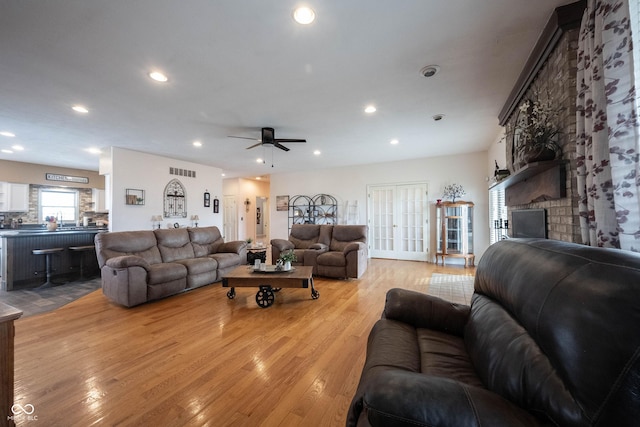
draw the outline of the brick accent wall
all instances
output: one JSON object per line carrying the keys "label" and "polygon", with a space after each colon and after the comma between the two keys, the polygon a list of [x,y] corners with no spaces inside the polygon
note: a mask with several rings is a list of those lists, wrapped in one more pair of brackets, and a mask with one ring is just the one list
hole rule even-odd
{"label": "brick accent wall", "polygon": [[[526,209],[543,208],[547,209],[548,227],[548,238],[571,242],[582,243],[579,223],[576,169],[576,85],[578,40],[579,30],[575,29],[565,32],[555,48],[529,88],[526,98],[531,92],[533,87],[537,88],[541,94],[550,93],[556,104],[561,107],[561,112],[557,122],[563,130],[558,141],[562,149],[562,159],[567,161],[566,180],[566,197],[558,200],[545,201],[508,207],[508,214],[511,221],[511,211],[517,209]],[[507,166],[511,172],[515,173],[512,159],[512,152],[511,139],[507,138]],[[513,114],[508,120],[507,124],[512,125],[517,115]]]}

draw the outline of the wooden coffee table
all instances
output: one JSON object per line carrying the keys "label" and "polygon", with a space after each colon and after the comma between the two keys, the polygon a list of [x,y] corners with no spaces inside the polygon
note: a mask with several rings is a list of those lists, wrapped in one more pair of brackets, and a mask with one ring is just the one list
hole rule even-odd
{"label": "wooden coffee table", "polygon": [[222,282],[222,286],[231,288],[227,293],[228,299],[235,299],[235,287],[258,287],[259,289],[256,295],[256,302],[262,308],[266,308],[272,305],[275,299],[275,293],[282,288],[311,288],[311,296],[313,300],[319,298],[319,294],[314,287],[312,273],[313,268],[309,266],[298,266],[294,267],[289,271],[276,271],[274,266],[269,265],[267,272],[255,271],[252,266],[239,266],[224,276]]}

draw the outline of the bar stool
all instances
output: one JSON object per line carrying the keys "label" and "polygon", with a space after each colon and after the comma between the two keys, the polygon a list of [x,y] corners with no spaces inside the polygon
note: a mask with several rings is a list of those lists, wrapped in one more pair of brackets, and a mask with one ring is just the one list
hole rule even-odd
{"label": "bar stool", "polygon": [[85,280],[84,271],[84,253],[88,251],[94,251],[95,249],[95,245],[87,245],[85,246],[72,246],[68,248],[71,251],[80,253],[80,280]]}
{"label": "bar stool", "polygon": [[32,255],[45,255],[46,271],[46,282],[37,288],[39,289],[52,287],[58,285],[51,282],[52,271],[51,256],[55,253],[63,252],[64,248],[51,248],[47,249],[36,249],[32,250]]}

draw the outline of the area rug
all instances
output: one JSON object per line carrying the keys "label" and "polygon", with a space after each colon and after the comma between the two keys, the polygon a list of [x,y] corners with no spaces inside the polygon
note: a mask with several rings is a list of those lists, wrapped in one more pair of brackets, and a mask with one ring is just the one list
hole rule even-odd
{"label": "area rug", "polygon": [[21,310],[23,313],[22,317],[26,317],[51,311],[80,298],[100,288],[101,286],[101,278],[96,278],[91,280],[85,281],[70,282],[66,284],[40,290],[36,289],[28,289],[8,291],[0,291],[0,301]]}
{"label": "area rug", "polygon": [[429,287],[427,293],[455,303],[466,304],[470,304],[471,298],[473,292],[474,276],[468,275],[457,275],[433,273],[429,282]]}

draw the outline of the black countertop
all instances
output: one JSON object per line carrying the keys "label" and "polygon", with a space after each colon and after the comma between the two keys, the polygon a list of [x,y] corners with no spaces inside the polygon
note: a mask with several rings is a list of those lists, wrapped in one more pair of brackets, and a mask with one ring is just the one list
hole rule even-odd
{"label": "black countertop", "polygon": [[40,236],[45,236],[49,235],[52,236],[64,234],[95,233],[108,231],[107,227],[62,227],[64,228],[59,228],[54,231],[49,231],[45,229],[0,229],[0,237],[17,238],[37,235]]}

